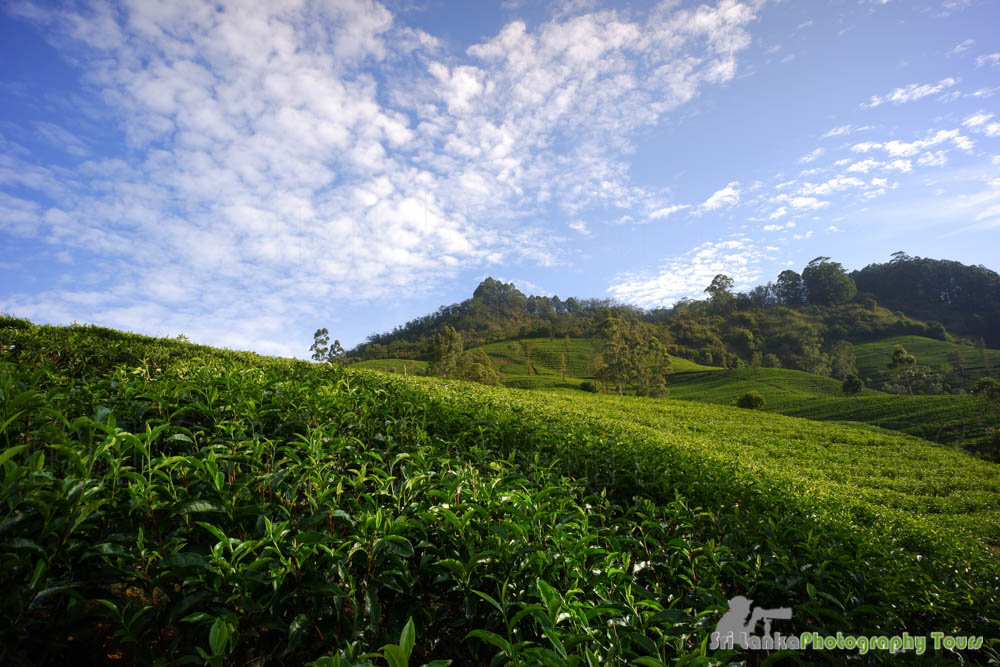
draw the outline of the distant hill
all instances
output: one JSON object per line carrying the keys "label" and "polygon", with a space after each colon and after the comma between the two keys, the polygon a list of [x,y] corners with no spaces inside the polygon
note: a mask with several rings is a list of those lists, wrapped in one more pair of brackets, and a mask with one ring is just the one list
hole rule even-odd
{"label": "distant hill", "polygon": [[914,257],[898,252],[889,263],[870,265],[851,274],[859,291],[869,293],[883,306],[921,320],[941,322],[950,332],[974,338],[982,337],[988,346],[1000,347],[1000,274],[983,266],[969,266],[953,261]]}
{"label": "distant hill", "polygon": [[[932,356],[935,367],[947,367],[947,353],[955,349],[972,360],[971,344],[989,334],[1000,315],[989,321],[970,310],[969,295],[981,295],[985,314],[994,300],[1000,301],[1000,285],[990,282],[995,274],[986,268],[896,256],[890,264],[870,266],[855,274],[865,289],[859,292],[841,266],[822,257],[810,262],[801,275],[784,270],[776,282],[757,287],[745,293],[731,292],[732,280],[720,275],[706,288],[708,300],[684,300],[673,307],[647,310],[606,300],[525,295],[512,284],[488,278],[478,285],[470,299],[448,306],[382,334],[372,334],[365,343],[347,353],[354,360],[405,359],[431,361],[435,336],[447,326],[456,330],[465,349],[524,339],[596,338],[600,323],[609,315],[646,322],[671,356],[725,369],[746,366],[780,367],[843,378],[845,365],[836,359],[846,348],[835,348],[842,341],[861,346],[874,341],[905,335],[950,344],[965,342],[966,347],[939,348],[928,357],[923,347],[915,352],[925,367]],[[912,299],[905,305],[937,320],[922,320],[908,310],[896,309],[897,290],[880,284],[902,280],[909,272],[917,272],[923,295],[939,288],[940,304]],[[884,362],[874,361],[857,369],[874,381],[883,381]],[[488,351],[498,362],[517,365],[518,361],[491,347]],[[951,388],[967,388],[973,375],[964,374]],[[951,292],[933,282],[936,276],[951,286]],[[961,335],[953,335],[946,323],[955,323]],[[884,295],[893,305],[886,308],[877,295]],[[585,377],[580,371],[568,370],[569,376]],[[940,276],[931,269],[947,268]]]}

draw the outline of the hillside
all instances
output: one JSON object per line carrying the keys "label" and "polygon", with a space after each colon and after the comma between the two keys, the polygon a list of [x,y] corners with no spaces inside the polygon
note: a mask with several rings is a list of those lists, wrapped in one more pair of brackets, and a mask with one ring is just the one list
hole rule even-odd
{"label": "hillside", "polygon": [[[494,366],[502,374],[502,382],[505,386],[528,389],[579,389],[582,382],[593,379],[593,374],[590,368],[591,359],[600,350],[600,343],[597,339],[585,338],[559,339],[555,338],[531,338],[497,342],[474,348],[469,351],[484,350]],[[351,367],[402,373],[404,364],[412,374],[417,369],[425,373],[428,367],[428,362],[399,359],[378,359],[358,362]],[[709,370],[713,368],[679,357],[670,357],[674,372]],[[565,374],[560,370],[563,356],[566,360]]]}
{"label": "hillside", "polygon": [[[1000,277],[984,267],[970,267],[954,262],[913,258],[897,253],[892,262],[848,274],[840,264],[819,256],[799,273],[784,269],[775,280],[742,293],[732,291],[733,280],[719,273],[705,289],[706,300],[683,300],[670,308],[643,309],[607,300],[525,295],[513,284],[487,278],[476,287],[470,299],[448,305],[387,332],[371,334],[365,343],[347,352],[349,357],[360,360],[405,358],[429,361],[434,357],[436,336],[449,327],[456,331],[465,349],[514,340],[550,338],[594,338],[609,316],[644,322],[673,357],[685,358],[709,366],[735,368],[745,365],[789,368],[824,375],[831,374],[837,343],[861,344],[896,336],[914,336],[955,343],[957,333],[965,341],[997,341],[992,314],[1000,305]],[[915,281],[913,290],[898,287]]]}
{"label": "hillside", "polygon": [[[978,349],[972,345],[936,340],[918,336],[895,336],[885,339],[858,344],[854,347],[859,375],[870,379],[873,384],[877,385],[889,378],[888,362],[894,345],[900,344],[915,357],[919,366],[932,368],[945,375],[950,386],[956,389],[970,389],[979,378],[1000,376],[1000,350]],[[961,356],[963,369],[957,372],[949,356],[955,353]]]}
{"label": "hillside", "polygon": [[844,397],[840,382],[833,379],[785,369],[738,369],[734,370],[676,374],[670,378],[671,398],[724,405],[729,405],[747,391],[758,391],[765,399],[764,411],[821,421],[852,422],[869,425],[918,437],[934,443],[954,445],[993,457],[993,430],[998,422],[996,414],[980,398],[963,395],[938,395],[920,396],[892,395],[868,389],[855,397]]}
{"label": "hillside", "polygon": [[[857,422],[912,435],[936,443],[953,445],[994,457],[992,428],[997,425],[997,417],[978,397],[957,395],[901,396],[866,388],[858,397],[844,397],[840,380],[792,369],[758,368],[723,369],[700,365],[682,358],[672,357],[673,374],[668,378],[669,398],[729,406],[747,391],[758,391],[765,399],[764,411],[822,421]],[[520,340],[482,346],[500,373],[505,387],[577,391],[585,381],[595,382],[588,367],[590,358],[601,346],[596,339],[572,339],[567,343],[562,339],[541,338],[524,340],[531,348],[531,373]],[[942,369],[953,386],[970,387],[977,377],[1000,375],[1000,351],[985,350],[988,366],[981,367],[980,354],[974,347],[913,336],[901,336],[855,345],[859,372],[877,386],[888,377],[887,361],[895,344],[902,344],[918,358],[918,364],[939,368],[952,350],[959,350],[968,361],[964,378],[951,372],[947,366]],[[417,368],[426,373],[427,362],[388,359],[361,362],[353,366],[401,373],[404,363],[412,375]],[[560,356],[567,358],[566,377],[560,374]]]}
{"label": "hillside", "polygon": [[[612,662],[742,661],[740,651],[709,651],[708,635],[733,595],[744,595],[767,607],[792,606],[794,614],[781,631],[888,635],[945,628],[951,633],[992,636],[1000,615],[1000,573],[993,550],[1000,544],[1000,468],[942,447],[888,433],[693,402],[516,390],[273,359],[86,327],[0,327],[2,458],[0,660],[44,664],[84,652],[142,662],[158,660],[244,664],[265,656],[294,665],[335,654],[342,664],[378,660],[397,651],[416,660],[488,660]],[[976,663],[999,657],[988,644],[961,657]],[[889,665],[900,658],[874,650],[867,659]],[[928,657],[955,660],[959,655],[930,649]]]}

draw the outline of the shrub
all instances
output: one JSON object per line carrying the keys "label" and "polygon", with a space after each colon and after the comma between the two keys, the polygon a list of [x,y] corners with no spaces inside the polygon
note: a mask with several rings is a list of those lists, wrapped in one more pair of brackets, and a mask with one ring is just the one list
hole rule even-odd
{"label": "shrub", "polygon": [[842,391],[845,396],[855,396],[861,393],[864,387],[864,384],[858,376],[850,373],[844,380],[842,386]]}
{"label": "shrub", "polygon": [[765,403],[764,397],[758,392],[753,390],[747,392],[742,396],[735,400],[734,404],[739,407],[747,409],[759,409],[763,407]]}
{"label": "shrub", "polygon": [[599,389],[596,384],[590,381],[585,381],[580,384],[580,389],[587,392],[594,393],[598,393]]}

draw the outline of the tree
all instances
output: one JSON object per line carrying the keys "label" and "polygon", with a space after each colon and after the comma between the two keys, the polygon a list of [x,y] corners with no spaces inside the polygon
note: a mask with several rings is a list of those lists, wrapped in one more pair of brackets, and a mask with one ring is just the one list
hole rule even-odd
{"label": "tree", "polygon": [[339,339],[335,339],[327,354],[327,362],[337,365],[342,365],[345,358],[345,352],[341,345]]}
{"label": "tree", "polygon": [[527,367],[529,374],[536,374],[535,370],[533,366],[531,357],[533,349],[533,342],[528,340],[522,340],[520,343],[521,348]]}
{"label": "tree", "polygon": [[888,367],[893,370],[895,379],[904,382],[908,391],[912,396],[912,385],[916,362],[914,355],[910,354],[902,345],[896,344],[893,349]]}
{"label": "tree", "polygon": [[435,337],[431,368],[432,373],[447,378],[454,375],[463,350],[462,337],[452,326],[445,325]]}
{"label": "tree", "polygon": [[314,341],[310,348],[312,355],[312,359],[321,363],[327,360],[329,350],[328,346],[329,342],[329,331],[325,328],[320,328],[314,334]]}
{"label": "tree", "polygon": [[626,387],[633,387],[638,395],[661,396],[667,394],[666,377],[671,369],[670,359],[661,342],[652,335],[649,325],[607,313],[600,326],[600,334],[603,344],[600,355],[590,363],[596,377],[607,384],[615,387],[619,395],[623,395]]}
{"label": "tree", "polygon": [[480,347],[473,352],[466,352],[461,355],[457,365],[456,374],[459,378],[493,386],[501,384],[502,378],[500,373],[494,367],[484,349]]}
{"label": "tree", "polygon": [[775,295],[781,305],[790,306],[797,306],[802,305],[805,301],[805,287],[800,275],[794,271],[790,270],[784,270],[779,275],[773,289]]}
{"label": "tree", "polygon": [[983,377],[978,380],[972,389],[972,393],[978,396],[991,405],[995,407],[1000,407],[1000,381],[991,377]]}
{"label": "tree", "polygon": [[860,378],[855,374],[850,374],[844,380],[842,386],[842,391],[845,396],[855,396],[861,393],[864,387],[864,385]]}
{"label": "tree", "polygon": [[731,305],[733,298],[731,290],[734,284],[733,279],[723,274],[717,274],[713,279],[711,284],[703,290],[710,295],[711,302],[715,310],[722,312],[727,309]]}
{"label": "tree", "polygon": [[830,258],[821,256],[812,260],[802,272],[802,279],[805,286],[808,301],[810,305],[835,305],[849,302],[857,293],[857,288],[854,282],[839,263],[829,261]]}
{"label": "tree", "polygon": [[672,364],[666,350],[658,339],[651,335],[641,336],[637,337],[636,343],[641,347],[638,351],[638,369],[637,378],[639,386],[636,392],[640,395],[654,397],[663,397],[668,393],[666,377],[672,370]]}
{"label": "tree", "polygon": [[609,314],[602,322],[600,326],[600,336],[603,342],[601,360],[603,364],[600,371],[604,377],[598,377],[607,383],[615,386],[619,395],[623,395],[624,389],[636,372],[636,363],[635,356],[630,353],[629,327],[627,321]]}
{"label": "tree", "polygon": [[837,342],[832,346],[830,354],[831,366],[831,376],[838,379],[844,380],[849,376],[857,374],[856,357],[854,350],[854,346],[848,341],[842,340]]}
{"label": "tree", "polygon": [[560,375],[561,379],[565,380],[567,367],[567,363],[566,354],[562,353],[560,356],[560,363],[559,367]]}
{"label": "tree", "polygon": [[960,350],[952,350],[947,354],[947,359],[953,370],[957,374],[963,377],[965,377],[966,372],[963,355]]}

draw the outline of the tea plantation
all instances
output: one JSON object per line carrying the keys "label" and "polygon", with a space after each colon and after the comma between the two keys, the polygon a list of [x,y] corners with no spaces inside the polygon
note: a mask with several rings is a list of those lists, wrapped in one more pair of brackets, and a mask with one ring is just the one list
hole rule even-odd
{"label": "tea plantation", "polygon": [[[0,664],[110,663],[243,665],[476,664],[546,665],[759,663],[768,661],[981,664],[1000,659],[1000,467],[924,440],[882,431],[692,402],[507,389],[276,359],[87,327],[40,327],[8,317],[0,322]],[[792,607],[792,619],[775,622],[786,633],[885,635],[943,633],[986,637],[981,649],[925,653],[710,650],[709,635],[735,595],[750,597],[758,607]]]}

